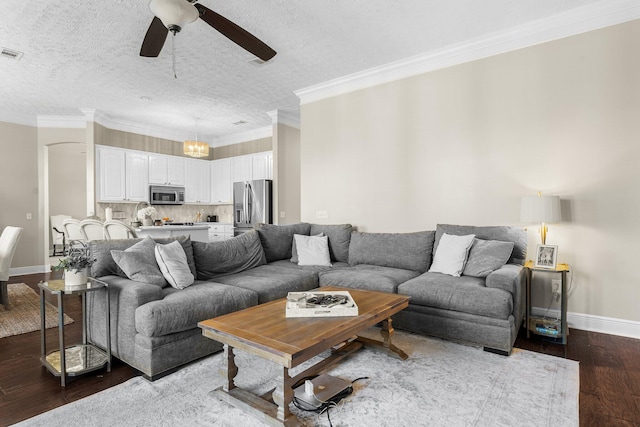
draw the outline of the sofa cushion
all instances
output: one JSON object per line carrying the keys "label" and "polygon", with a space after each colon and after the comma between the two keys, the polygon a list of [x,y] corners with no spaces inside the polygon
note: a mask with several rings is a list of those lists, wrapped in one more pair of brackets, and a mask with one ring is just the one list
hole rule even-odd
{"label": "sofa cushion", "polygon": [[159,269],[170,286],[177,289],[183,289],[194,283],[194,277],[189,268],[185,252],[179,242],[175,241],[165,245],[159,244],[155,244],[155,256]]}
{"label": "sofa cushion", "polygon": [[283,259],[290,259],[292,255],[293,234],[310,235],[310,224],[306,223],[298,223],[300,224],[285,225],[263,224],[258,224],[255,229],[258,233],[266,258],[266,262],[270,262]]}
{"label": "sofa cushion", "polygon": [[149,302],[137,308],[135,312],[135,325],[137,332],[146,336],[160,336],[196,328],[198,322],[204,320],[257,305],[258,297],[256,293],[240,288],[212,282],[197,282],[182,291],[169,287],[165,288],[165,297],[161,300]]}
{"label": "sofa cushion", "polygon": [[349,256],[349,249],[353,228],[351,224],[330,224],[326,225],[320,224],[311,224],[310,233],[312,235],[316,235],[322,233],[328,237],[331,260],[341,262],[348,262]]}
{"label": "sofa cushion", "polygon": [[206,242],[193,242],[193,249],[197,272],[197,276],[198,280],[208,280],[216,277],[220,275],[237,273],[266,263],[265,256],[257,232],[253,231],[249,231],[226,241],[204,243]]}
{"label": "sofa cushion", "polygon": [[[112,250],[124,250],[143,240],[143,238],[135,239],[97,240],[89,241],[89,247],[92,255],[96,258],[96,262],[91,266],[91,277],[101,277],[111,275],[116,275],[122,277],[127,277],[114,261],[110,252]],[[179,241],[185,252],[191,273],[196,275],[196,271],[192,245],[192,242],[189,236],[179,236],[172,238],[163,238],[153,239],[156,243],[165,244],[175,241]]]}
{"label": "sofa cushion", "polygon": [[458,236],[445,233],[442,237],[437,248],[434,253],[433,262],[428,272],[434,272],[441,273],[457,277],[461,275],[465,267],[470,249],[473,244],[475,237],[474,235]]}
{"label": "sofa cushion", "polygon": [[506,264],[510,257],[514,246],[514,242],[508,242],[492,240],[487,240],[475,239],[475,240],[470,250],[466,265],[462,274],[464,275],[478,277],[485,277],[494,271]]}
{"label": "sofa cushion", "polygon": [[423,231],[411,233],[373,233],[353,232],[351,238],[348,261],[350,265],[366,264],[382,266],[416,271],[422,273],[426,272],[430,267],[435,231]]}
{"label": "sofa cushion", "polygon": [[513,300],[511,294],[501,289],[484,287],[484,279],[468,276],[455,277],[439,273],[425,273],[398,286],[398,293],[411,297],[410,304],[460,312],[500,319],[507,320],[513,311]]}
{"label": "sofa cushion", "polygon": [[352,268],[348,263],[337,262],[333,262],[331,266],[300,266],[289,261],[285,260],[279,260],[267,264],[270,265],[294,269],[297,269],[316,272],[327,271],[344,268]]}
{"label": "sofa cushion", "polygon": [[331,260],[329,252],[328,237],[326,236],[308,236],[296,234],[294,236],[294,244],[295,244],[298,257],[298,265],[304,266],[306,265],[311,266],[315,265],[322,266],[331,266]]}
{"label": "sofa cushion", "polygon": [[466,235],[473,234],[479,239],[487,240],[510,241],[514,243],[514,249],[507,263],[514,264],[524,265],[526,259],[527,243],[527,235],[525,230],[519,227],[503,226],[468,226],[456,225],[438,224],[436,230],[434,251],[437,249],[438,243],[441,237],[444,233],[456,235]]}
{"label": "sofa cushion", "polygon": [[167,283],[156,261],[155,254],[155,249],[156,243],[152,238],[147,237],[124,250],[111,250],[110,252],[113,259],[129,279],[140,282],[155,285],[163,288]]}
{"label": "sofa cushion", "polygon": [[305,291],[318,287],[318,274],[312,271],[300,269],[290,268],[270,264],[261,266],[235,274],[216,277],[215,281],[222,283],[239,287],[253,291],[258,294],[258,301],[260,304],[284,297],[290,292]]}
{"label": "sofa cushion", "polygon": [[399,284],[403,283],[419,275],[419,273],[409,270],[373,265],[360,264],[354,267],[329,271],[324,271],[319,273],[319,282],[320,286],[333,286],[362,289],[392,293],[396,293]]}

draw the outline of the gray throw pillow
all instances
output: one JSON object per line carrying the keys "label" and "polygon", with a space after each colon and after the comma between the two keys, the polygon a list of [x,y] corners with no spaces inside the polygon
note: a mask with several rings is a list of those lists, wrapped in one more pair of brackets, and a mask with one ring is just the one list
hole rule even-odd
{"label": "gray throw pillow", "polygon": [[256,231],[249,231],[226,241],[205,243],[196,241],[192,242],[194,255],[197,268],[197,278],[200,280],[208,280],[217,276],[236,273],[262,265],[266,263],[265,255]]}
{"label": "gray throw pillow", "polygon": [[[89,241],[89,247],[92,255],[96,256],[96,261],[91,268],[91,276],[97,278],[109,275],[126,276],[122,270],[115,262],[111,254],[111,250],[125,250],[143,240],[143,238],[135,239],[99,240]],[[177,241],[181,244],[186,254],[189,267],[193,275],[196,276],[196,271],[191,240],[189,236],[178,236],[176,237],[154,239],[155,243],[165,244]]]}
{"label": "gray throw pillow", "polygon": [[186,255],[183,248],[178,241],[174,241],[165,245],[161,244],[156,244],[155,249],[155,255],[158,266],[167,282],[174,288],[179,289],[184,289],[194,283],[194,276],[191,272],[188,264]]}
{"label": "gray throw pillow", "polygon": [[153,284],[162,288],[166,286],[167,282],[164,277],[157,264],[155,254],[155,241],[149,237],[124,250],[111,250],[111,255],[115,262],[129,279],[143,283]]}
{"label": "gray throw pillow", "polygon": [[494,271],[505,265],[510,258],[514,247],[514,242],[508,242],[492,240],[487,240],[475,239],[468,256],[468,259],[462,274],[468,276],[481,277],[485,277]]}

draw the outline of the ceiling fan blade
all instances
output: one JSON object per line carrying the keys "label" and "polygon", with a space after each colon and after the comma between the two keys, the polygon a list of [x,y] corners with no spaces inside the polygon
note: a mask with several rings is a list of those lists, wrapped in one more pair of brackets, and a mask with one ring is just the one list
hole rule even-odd
{"label": "ceiling fan blade", "polygon": [[151,23],[143,41],[140,52],[140,56],[147,57],[157,57],[162,49],[168,33],[168,29],[164,25],[158,17],[155,17]]}
{"label": "ceiling fan blade", "polygon": [[264,61],[269,61],[277,52],[263,42],[239,26],[217,13],[198,3],[194,4],[200,14],[200,18],[215,29],[235,43]]}

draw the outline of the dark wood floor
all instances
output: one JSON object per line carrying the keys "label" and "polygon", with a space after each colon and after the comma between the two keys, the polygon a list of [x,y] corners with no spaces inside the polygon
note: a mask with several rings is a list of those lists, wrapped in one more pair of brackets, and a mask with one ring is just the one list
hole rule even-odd
{"label": "dark wood floor", "polygon": [[[580,426],[631,426],[640,427],[640,340],[571,329],[568,346],[549,343],[533,338],[527,340],[523,330],[516,342],[516,347],[575,360],[580,362]],[[100,371],[75,378],[64,388],[60,387],[59,380],[40,366],[40,331],[0,339],[0,426],[10,425],[62,405],[82,398],[123,382],[137,375],[133,369],[115,359],[111,373]],[[65,296],[65,312],[77,321],[64,328],[68,342],[81,341],[81,304],[78,296]],[[42,274],[13,277],[10,282],[23,282],[37,290],[37,283],[49,277]],[[57,328],[47,330],[47,342],[57,342]]]}

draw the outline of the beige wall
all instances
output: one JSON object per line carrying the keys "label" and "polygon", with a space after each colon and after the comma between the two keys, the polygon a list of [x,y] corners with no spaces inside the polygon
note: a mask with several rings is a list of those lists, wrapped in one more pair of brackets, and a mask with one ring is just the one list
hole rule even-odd
{"label": "beige wall", "polygon": [[[25,228],[12,262],[12,268],[42,264],[41,258],[43,239],[39,233],[38,225],[40,218],[38,210],[38,178],[37,129],[33,127],[0,122],[0,230],[9,225]],[[26,213],[31,213],[33,219],[26,220]]]}
{"label": "beige wall", "polygon": [[280,123],[274,125],[273,145],[274,171],[274,194],[273,215],[274,223],[279,224],[291,224],[300,222],[301,217],[300,204],[300,130]]}
{"label": "beige wall", "polygon": [[219,159],[244,155],[268,151],[272,151],[273,141],[273,137],[269,137],[250,141],[222,146],[213,148],[213,159]]}
{"label": "beige wall", "polygon": [[55,215],[66,214],[78,219],[84,218],[86,214],[86,143],[62,143],[49,146],[49,215]]}
{"label": "beige wall", "polygon": [[[519,225],[520,196],[535,195],[535,191],[562,196],[566,222],[551,226],[547,243],[559,245],[559,261],[570,263],[575,271],[569,302],[569,311],[640,322],[640,272],[634,270],[637,256],[636,240],[640,233],[640,140],[640,20],[331,98],[301,106],[302,221],[336,223],[349,222],[366,231],[403,232],[433,228],[439,223],[487,225],[502,224]],[[530,227],[530,253],[535,251],[535,227]],[[328,210],[328,220],[315,219],[317,210]]]}
{"label": "beige wall", "polygon": [[[183,145],[182,141],[177,141],[116,130],[107,128],[94,122],[94,140],[96,145],[104,145],[137,150],[155,153],[187,157],[183,152]],[[212,154],[207,158],[202,159],[213,159]]]}

